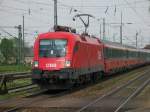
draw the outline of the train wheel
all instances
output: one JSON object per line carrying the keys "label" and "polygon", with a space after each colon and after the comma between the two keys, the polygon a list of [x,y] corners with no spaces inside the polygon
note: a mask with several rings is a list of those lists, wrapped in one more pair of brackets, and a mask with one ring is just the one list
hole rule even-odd
{"label": "train wheel", "polygon": [[90,76],[91,82],[94,83],[95,83],[96,80],[95,73],[91,73]]}
{"label": "train wheel", "polygon": [[104,73],[103,72],[99,72],[99,80],[100,80],[104,77]]}
{"label": "train wheel", "polygon": [[100,72],[95,72],[97,73],[92,73],[91,76],[91,81],[94,83],[99,81],[102,77],[102,73]]}

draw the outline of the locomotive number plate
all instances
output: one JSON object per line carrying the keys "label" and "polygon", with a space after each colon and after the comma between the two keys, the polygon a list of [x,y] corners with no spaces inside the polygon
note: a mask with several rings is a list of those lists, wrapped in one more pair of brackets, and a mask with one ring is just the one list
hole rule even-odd
{"label": "locomotive number plate", "polygon": [[48,68],[52,68],[53,66],[53,68],[57,66],[56,65],[55,63],[50,63],[46,64],[47,69]]}

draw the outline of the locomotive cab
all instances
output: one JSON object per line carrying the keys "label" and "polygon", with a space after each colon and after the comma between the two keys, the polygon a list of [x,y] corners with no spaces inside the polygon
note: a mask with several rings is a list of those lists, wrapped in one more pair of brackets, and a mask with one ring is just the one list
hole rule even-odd
{"label": "locomotive cab", "polygon": [[43,70],[60,70],[61,68],[70,67],[70,61],[66,60],[67,43],[67,39],[41,39],[39,42],[39,54],[38,52],[39,57],[37,61],[35,59],[34,64],[33,68],[34,67],[37,67]]}
{"label": "locomotive cab", "polygon": [[[73,34],[64,32],[50,32],[52,33],[48,33],[40,35],[39,36],[36,40],[34,46],[34,55],[32,72],[32,76],[33,82],[42,81],[41,79],[46,80],[47,80],[48,83],[61,80],[67,80],[69,77],[69,73],[71,70],[71,63],[73,48],[74,42],[73,38]],[[38,83],[39,85],[39,82]]]}

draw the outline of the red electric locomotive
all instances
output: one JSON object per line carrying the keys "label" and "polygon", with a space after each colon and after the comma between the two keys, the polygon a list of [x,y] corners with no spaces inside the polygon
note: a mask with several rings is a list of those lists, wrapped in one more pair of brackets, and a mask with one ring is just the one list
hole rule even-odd
{"label": "red electric locomotive", "polygon": [[69,88],[75,84],[81,83],[80,84],[90,81],[94,81],[100,78],[102,75],[107,74],[114,73],[131,68],[145,64],[149,63],[150,61],[150,52],[145,50],[138,50],[134,48],[110,42],[104,42],[99,40],[99,39],[89,35],[85,34],[80,35],[70,32],[68,32],[72,30],[68,27],[57,27],[59,28],[55,32],[51,32],[39,35],[35,42],[34,47],[34,56],[33,63],[32,78],[33,82],[39,84],[40,86],[52,89],[65,89]]}
{"label": "red electric locomotive", "polygon": [[80,35],[73,33],[67,32],[63,32],[58,30],[55,32],[51,32],[39,35],[35,42],[34,47],[33,71],[32,76],[33,82],[38,83],[38,84],[46,87],[48,85],[51,89],[54,88],[67,88],[71,86],[76,83],[82,83],[86,81],[88,81],[95,78],[96,77],[95,73],[96,74],[100,77],[102,71],[104,71],[104,66],[103,49],[103,44],[96,38],[94,38],[84,34]]}

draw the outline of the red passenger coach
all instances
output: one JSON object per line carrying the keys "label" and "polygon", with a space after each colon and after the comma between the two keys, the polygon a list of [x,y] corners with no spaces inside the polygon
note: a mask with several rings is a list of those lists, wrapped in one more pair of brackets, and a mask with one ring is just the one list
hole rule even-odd
{"label": "red passenger coach", "polygon": [[133,47],[124,45],[119,44],[121,43],[108,42],[104,41],[106,42],[103,42],[104,46],[104,60],[105,70],[105,74],[109,74],[114,73],[121,71],[125,71],[125,70],[137,67],[145,64],[149,64],[150,62],[150,51],[148,50],[141,49],[137,49]]}

